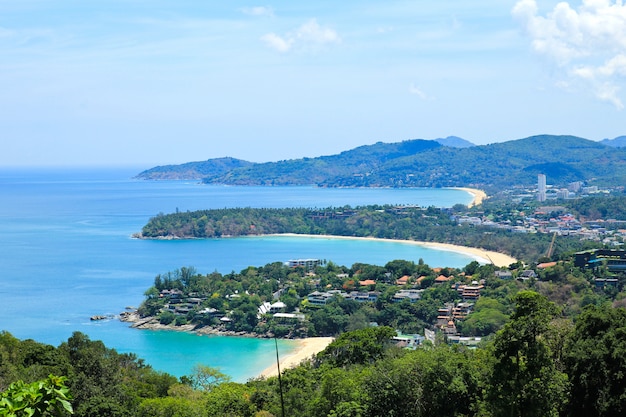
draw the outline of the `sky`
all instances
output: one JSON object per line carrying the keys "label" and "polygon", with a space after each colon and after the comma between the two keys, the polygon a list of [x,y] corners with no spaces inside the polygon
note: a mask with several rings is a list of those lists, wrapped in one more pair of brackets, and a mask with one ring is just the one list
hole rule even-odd
{"label": "sky", "polygon": [[259,3],[239,1],[87,0],[0,0],[0,166],[165,165],[227,156],[258,162],[328,155],[372,143],[459,136],[478,145],[518,139],[538,134],[569,134],[595,140],[626,135],[626,2],[597,0],[568,1],[514,0],[327,1],[299,2],[282,0]]}

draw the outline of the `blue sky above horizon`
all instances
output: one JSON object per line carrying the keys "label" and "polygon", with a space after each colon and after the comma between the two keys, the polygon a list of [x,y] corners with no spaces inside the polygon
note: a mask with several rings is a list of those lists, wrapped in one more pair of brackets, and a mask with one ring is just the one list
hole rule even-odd
{"label": "blue sky above horizon", "polygon": [[161,165],[229,156],[257,162],[333,154],[362,145],[419,138],[431,139],[455,135],[479,144],[513,140],[537,134],[570,134],[595,140],[625,135],[626,5],[620,1],[591,0],[562,2],[534,0],[328,1],[306,2],[181,1],[107,0],[49,2],[24,0],[0,2],[0,119],[2,143],[0,166],[31,165]]}

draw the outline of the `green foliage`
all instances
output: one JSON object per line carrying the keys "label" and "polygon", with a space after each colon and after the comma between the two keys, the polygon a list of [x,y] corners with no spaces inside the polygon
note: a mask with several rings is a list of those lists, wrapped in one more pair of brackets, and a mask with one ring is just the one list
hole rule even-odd
{"label": "green foliage", "polygon": [[251,417],[256,413],[256,408],[254,404],[251,400],[251,395],[252,391],[246,386],[242,384],[230,383],[224,383],[215,387],[207,394],[205,411],[207,416],[224,417]]}
{"label": "green foliage", "polygon": [[76,332],[65,342],[58,349],[63,355],[67,356],[71,365],[67,373],[69,387],[74,397],[74,408],[77,416],[133,416],[142,398],[159,396],[167,392],[167,387],[175,382],[175,378],[168,376],[161,376],[131,354],[118,354],[115,350],[106,348],[101,341],[91,341],[86,335]]}
{"label": "green foliage", "polygon": [[433,416],[437,415],[448,416],[475,415],[472,411],[482,396],[481,375],[481,361],[477,361],[472,351],[452,349],[446,345],[429,350],[420,350],[407,353],[399,358],[387,358],[370,367],[365,382],[368,394],[366,416]]}
{"label": "green foliage", "polygon": [[139,407],[136,416],[139,417],[196,417],[206,415],[204,403],[200,401],[187,398],[173,397],[168,397],[164,398],[152,398],[144,400]]}
{"label": "green foliage", "polygon": [[193,367],[192,375],[189,377],[192,387],[199,390],[207,392],[221,384],[224,383],[230,382],[230,377],[219,371],[219,369],[204,365],[198,364]]}
{"label": "green foliage", "polygon": [[73,414],[73,408],[70,402],[71,398],[69,390],[65,384],[67,378],[50,375],[46,379],[27,384],[22,381],[13,382],[6,391],[0,394],[0,416],[13,417],[44,417],[49,412],[53,412],[59,416]]}
{"label": "green foliage", "polygon": [[330,343],[323,352],[317,355],[317,360],[322,362],[331,364],[334,367],[341,367],[356,364],[364,364],[371,363],[382,357],[392,338],[396,333],[391,327],[371,327],[341,334],[337,339]]}
{"label": "green foliage", "polygon": [[[626,369],[626,309],[589,305],[575,321],[561,316],[556,306],[536,292],[522,291],[512,298],[514,306],[510,319],[491,341],[472,351],[461,346],[427,345],[414,351],[398,349],[387,342],[394,333],[392,329],[383,327],[362,329],[341,335],[314,359],[282,373],[282,385],[286,415],[309,417],[324,415],[335,416],[479,416],[483,417],[514,416],[622,416],[626,407],[625,381]],[[131,356],[120,355],[81,334],[75,334],[59,348],[36,347],[33,341],[20,341],[3,332],[0,336],[1,369],[7,369],[5,358],[20,358],[13,365],[13,373],[20,374],[25,371],[23,359],[28,358],[29,368],[50,357],[67,357],[67,379],[63,384],[72,391],[74,411],[77,416],[187,417],[196,416],[281,416],[278,378],[251,380],[244,384],[234,383],[214,368],[199,367],[196,374],[182,379],[190,385],[178,384],[173,377],[156,373]],[[496,299],[486,298],[477,304],[478,310],[509,312],[509,305]],[[10,394],[2,393],[0,415],[38,415],[34,414],[8,414],[4,400],[30,384],[20,382],[11,385]]]}
{"label": "green foliage", "polygon": [[576,321],[575,329],[571,336],[565,357],[566,368],[571,380],[571,392],[569,406],[569,415],[576,416],[582,415],[594,417],[599,416],[619,416],[626,415],[626,310],[622,308],[614,309],[606,305],[600,306],[591,305],[585,309]]}
{"label": "green foliage", "polygon": [[159,315],[159,322],[162,324],[167,325],[172,323],[177,318],[175,314],[168,310],[164,310],[166,311],[162,311]]}
{"label": "green foliage", "polygon": [[608,196],[604,195],[599,195],[597,196],[572,200],[567,202],[567,207],[571,208],[573,212],[582,217],[589,220],[607,219],[626,220],[626,212],[623,207],[626,207],[626,196],[622,195],[612,195]]}
{"label": "green foliage", "polygon": [[458,323],[457,327],[460,333],[465,336],[486,336],[496,332],[504,325],[508,318],[506,311],[506,307],[497,299],[486,297],[480,297],[474,307],[474,311],[464,320]]}
{"label": "green foliage", "polygon": [[522,291],[515,297],[516,309],[508,323],[497,333],[494,343],[494,364],[489,386],[489,402],[495,411],[493,413],[494,417],[501,416],[558,416],[566,401],[567,375],[557,369],[549,346],[546,342],[546,335],[549,331],[551,320],[557,315],[557,308],[544,297],[537,293],[529,291]]}

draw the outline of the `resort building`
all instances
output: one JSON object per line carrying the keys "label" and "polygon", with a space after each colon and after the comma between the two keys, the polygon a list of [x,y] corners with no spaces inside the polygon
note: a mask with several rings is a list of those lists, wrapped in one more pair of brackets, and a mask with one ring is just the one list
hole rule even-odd
{"label": "resort building", "polygon": [[345,293],[343,293],[339,290],[331,290],[324,292],[316,291],[307,295],[307,300],[310,304],[314,305],[318,305],[322,306],[327,304],[330,299],[336,296],[345,296]]}
{"label": "resort building", "polygon": [[373,291],[365,292],[360,292],[354,291],[344,295],[345,299],[350,299],[359,302],[377,302],[380,292]]}
{"label": "resort building", "polygon": [[422,294],[424,290],[422,289],[419,290],[415,289],[409,289],[405,290],[401,290],[392,296],[392,302],[400,302],[407,299],[411,302],[414,302],[420,299]]}
{"label": "resort building", "polygon": [[479,298],[481,290],[484,288],[484,285],[480,284],[476,281],[472,281],[471,285],[459,285],[455,287],[457,291],[462,298],[464,302],[475,302]]}
{"label": "resort building", "polygon": [[321,265],[321,260],[317,259],[296,259],[294,260],[290,260],[286,262],[287,265],[292,268],[299,267],[304,267],[309,270],[315,269],[316,267]]}
{"label": "resort building", "polygon": [[595,250],[590,250],[576,253],[574,263],[575,266],[583,268],[590,268],[594,269],[601,266],[606,265],[609,272],[621,272],[626,271],[626,250],[602,249],[597,249]]}

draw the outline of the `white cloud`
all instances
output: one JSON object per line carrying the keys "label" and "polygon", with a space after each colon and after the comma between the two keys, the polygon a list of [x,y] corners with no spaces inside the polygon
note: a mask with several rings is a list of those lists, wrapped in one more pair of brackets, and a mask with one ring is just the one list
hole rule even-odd
{"label": "white cloud", "polygon": [[319,46],[327,44],[331,44],[340,42],[340,38],[336,31],[330,28],[320,26],[314,18],[299,27],[294,31],[282,36],[272,33],[266,34],[260,38],[266,45],[283,53],[290,51],[293,47],[303,48]]}
{"label": "white cloud", "polygon": [[339,41],[339,36],[335,31],[329,28],[325,28],[320,26],[315,19],[311,19],[311,20],[302,25],[296,32],[296,37],[306,42],[319,43],[317,44],[335,43]]}
{"label": "white cloud", "polygon": [[294,40],[290,39],[281,37],[273,33],[269,33],[261,37],[261,40],[265,42],[267,46],[268,46],[282,53],[288,52],[290,50]]}
{"label": "white cloud", "polygon": [[559,2],[552,11],[543,16],[539,15],[536,0],[519,0],[513,8],[512,15],[519,21],[532,42],[532,47],[535,52],[546,57],[553,62],[561,69],[563,75],[590,88],[599,99],[609,102],[619,109],[624,107],[619,95],[621,85],[626,78],[626,5],[620,0],[583,0],[582,5],[574,9],[568,2]]}
{"label": "white cloud", "polygon": [[413,83],[411,83],[409,87],[409,93],[417,96],[423,100],[425,100],[429,99],[428,95],[420,88],[418,87]]}
{"label": "white cloud", "polygon": [[242,13],[253,16],[263,16],[272,17],[274,16],[274,12],[272,8],[271,7],[261,6],[257,6],[253,7],[246,7],[239,9]]}

